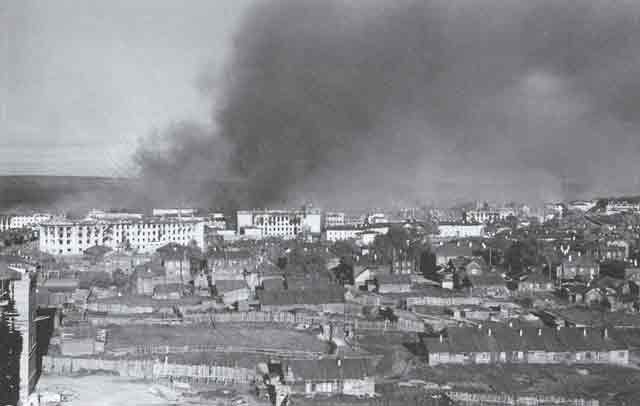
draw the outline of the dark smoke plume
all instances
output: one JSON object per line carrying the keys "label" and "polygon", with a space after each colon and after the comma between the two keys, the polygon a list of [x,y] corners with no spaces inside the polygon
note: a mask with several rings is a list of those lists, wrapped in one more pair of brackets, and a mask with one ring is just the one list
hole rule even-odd
{"label": "dark smoke plume", "polygon": [[160,148],[154,143],[144,144],[136,157],[150,191],[160,199],[184,199],[213,206],[229,199],[244,207],[300,203],[308,200],[334,206],[362,206],[449,201],[478,198],[494,200],[521,199],[544,200],[610,193],[632,193],[638,191],[640,106],[640,1],[550,0],[507,2],[500,0],[403,0],[397,1],[285,0],[259,2],[248,14],[236,36],[232,56],[224,76],[223,97],[213,115],[214,129],[185,124],[165,131]]}

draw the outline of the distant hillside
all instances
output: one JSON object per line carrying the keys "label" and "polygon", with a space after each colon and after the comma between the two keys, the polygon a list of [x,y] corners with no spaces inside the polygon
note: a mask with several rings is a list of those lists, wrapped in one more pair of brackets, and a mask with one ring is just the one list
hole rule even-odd
{"label": "distant hillside", "polygon": [[129,206],[135,202],[136,179],[71,176],[0,176],[0,211],[17,211],[29,209],[57,209],[82,210],[94,207],[118,207]]}
{"label": "distant hillside", "polygon": [[0,212],[18,212],[24,210],[42,210],[63,211],[69,214],[82,214],[92,208],[103,209],[122,208],[148,210],[155,206],[174,207],[216,207],[229,210],[237,208],[238,198],[242,199],[238,182],[218,182],[212,181],[206,184],[198,184],[192,188],[192,194],[176,193],[162,185],[148,184],[136,178],[117,178],[70,176],[0,176]]}

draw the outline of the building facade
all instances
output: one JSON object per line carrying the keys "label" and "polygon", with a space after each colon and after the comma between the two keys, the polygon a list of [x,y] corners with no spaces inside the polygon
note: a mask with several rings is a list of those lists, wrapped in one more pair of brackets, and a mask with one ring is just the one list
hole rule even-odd
{"label": "building facade", "polygon": [[345,220],[346,216],[344,212],[326,212],[324,215],[324,226],[325,228],[337,226],[341,226],[345,224]]}
{"label": "building facade", "polygon": [[438,223],[438,229],[439,233],[438,237],[445,238],[458,238],[475,237],[479,237],[483,236],[484,232],[484,225],[475,223]]}
{"label": "building facade", "polygon": [[51,220],[40,225],[39,244],[39,250],[54,255],[81,255],[87,248],[97,245],[106,246],[116,251],[132,250],[142,253],[152,253],[157,249],[169,243],[177,243],[185,246],[193,240],[200,248],[204,248],[204,220],[199,218],[162,218],[153,217],[137,220],[118,219],[114,220],[97,220],[93,219],[77,220]]}
{"label": "building facade", "polygon": [[52,218],[52,215],[45,213],[35,213],[33,214],[12,214],[0,215],[0,232],[12,229],[16,229],[29,228],[36,229],[40,223],[46,222]]}
{"label": "building facade", "polygon": [[629,365],[629,348],[623,333],[617,330],[577,328],[523,328],[517,329],[504,327],[484,328],[449,328],[446,335],[423,340],[428,356],[429,365],[452,364],[602,364]]}
{"label": "building facade", "polygon": [[[36,327],[37,298],[36,294],[37,278],[35,267],[22,261],[6,261],[2,260],[0,272],[0,293],[4,299],[9,299],[0,303],[0,313],[8,312],[9,323],[21,339],[21,343],[19,347],[19,366],[17,370],[6,365],[0,366],[0,370],[7,368],[3,373],[10,375],[17,375],[18,379],[9,380],[18,383],[18,396],[20,403],[25,404],[34,390],[40,375],[37,358],[38,354]],[[8,347],[0,344],[1,351],[6,351]],[[13,344],[6,341],[1,344]],[[12,391],[16,388],[4,388]]]}
{"label": "building facade", "polygon": [[245,235],[245,229],[250,230],[259,229],[261,238],[275,237],[286,239],[293,239],[303,234],[310,235],[318,235],[321,233],[322,221],[321,211],[314,209],[309,209],[305,208],[298,210],[245,210],[237,212],[237,230],[239,235]]}
{"label": "building facade", "polygon": [[331,242],[352,240],[361,242],[364,245],[369,245],[374,240],[376,235],[383,235],[387,233],[390,227],[390,224],[350,224],[352,225],[347,225],[327,227],[324,233],[324,237],[326,240]]}

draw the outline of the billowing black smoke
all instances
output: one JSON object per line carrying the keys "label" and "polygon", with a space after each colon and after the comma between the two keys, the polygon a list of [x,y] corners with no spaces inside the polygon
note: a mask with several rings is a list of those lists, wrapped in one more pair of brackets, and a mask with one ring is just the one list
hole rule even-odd
{"label": "billowing black smoke", "polygon": [[532,199],[536,201],[596,193],[632,193],[638,188],[640,103],[640,2],[626,1],[605,4],[600,0],[545,0],[513,2],[498,0],[404,0],[396,1],[301,0],[261,1],[249,12],[235,38],[234,49],[225,76],[222,101],[218,92],[213,129],[189,124],[178,125],[159,136],[162,142],[145,143],[136,157],[148,186],[159,199],[184,199],[186,204],[217,205],[229,200],[245,207],[311,201],[334,206],[363,206],[480,198],[495,200]]}

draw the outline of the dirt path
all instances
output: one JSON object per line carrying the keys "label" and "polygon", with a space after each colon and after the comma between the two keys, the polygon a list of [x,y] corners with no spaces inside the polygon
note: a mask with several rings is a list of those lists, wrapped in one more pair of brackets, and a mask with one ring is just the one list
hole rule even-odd
{"label": "dirt path", "polygon": [[169,406],[172,402],[155,395],[150,390],[151,384],[140,382],[133,382],[127,379],[115,376],[100,376],[96,375],[77,377],[68,377],[48,375],[43,375],[37,386],[37,391],[41,393],[47,392],[62,393],[71,400],[63,405],[68,406],[148,406],[152,405]]}

